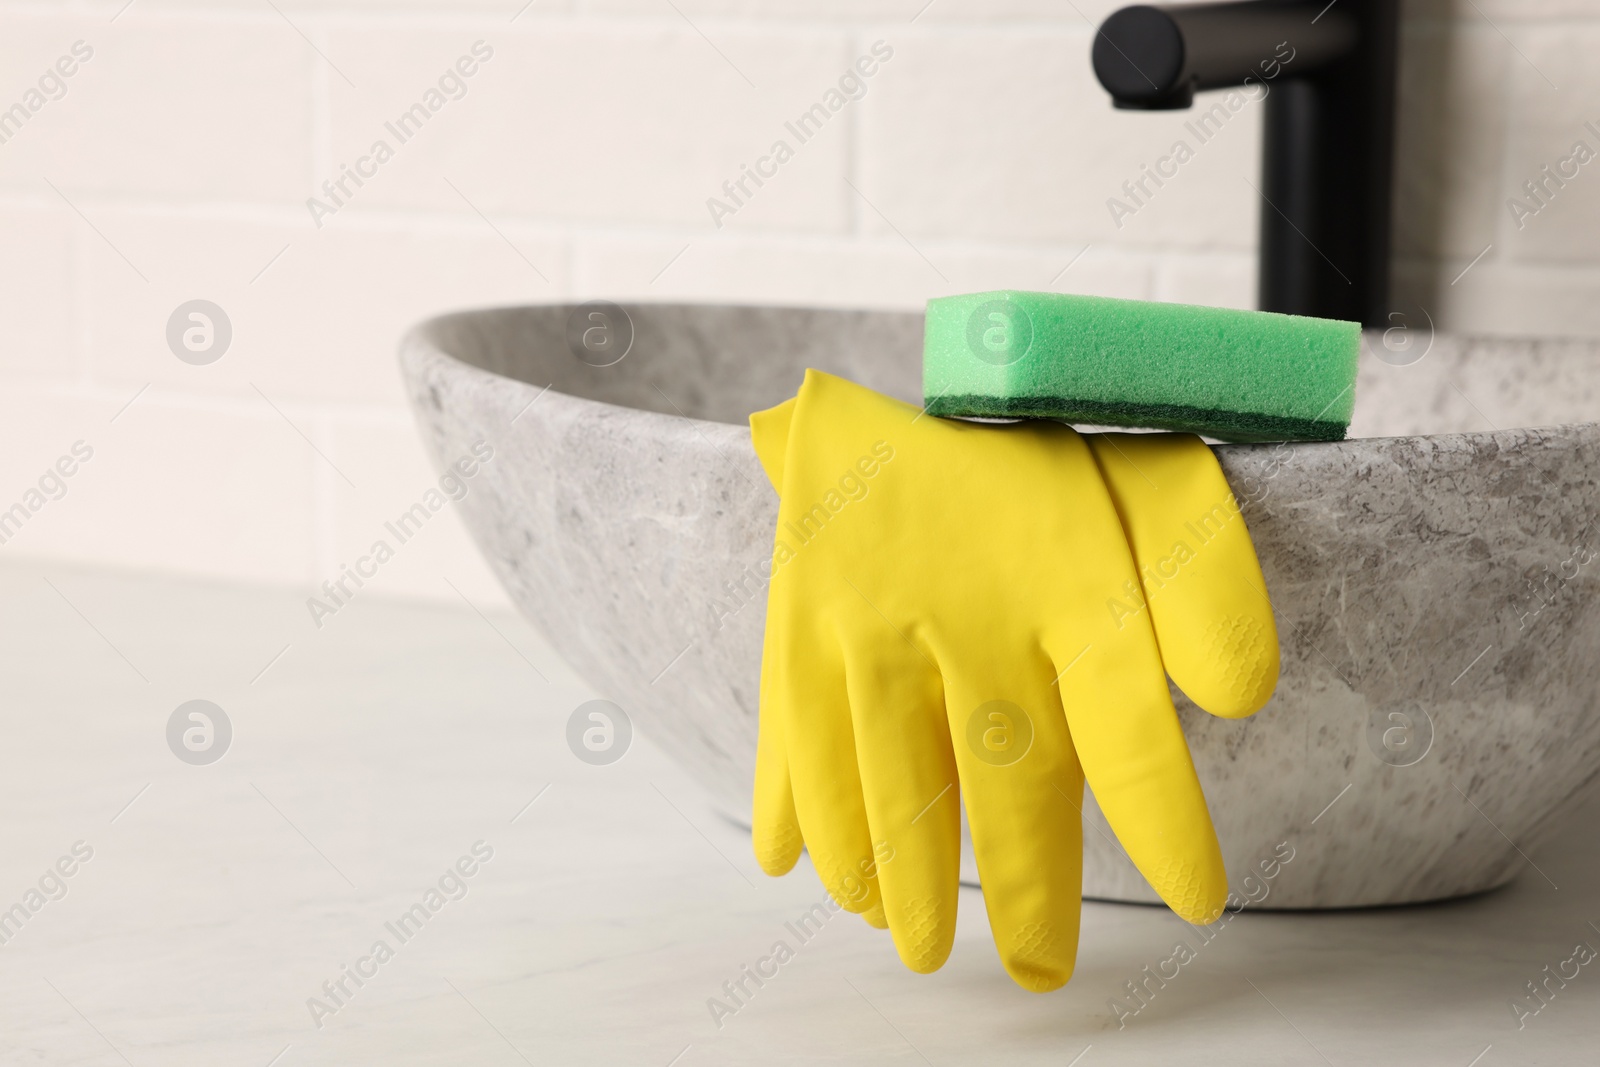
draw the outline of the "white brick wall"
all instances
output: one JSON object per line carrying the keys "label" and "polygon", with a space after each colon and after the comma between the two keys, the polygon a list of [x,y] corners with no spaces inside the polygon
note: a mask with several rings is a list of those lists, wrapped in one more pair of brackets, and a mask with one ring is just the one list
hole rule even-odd
{"label": "white brick wall", "polygon": [[[245,580],[312,585],[334,575],[432,481],[404,408],[393,356],[396,337],[412,321],[452,306],[593,296],[910,307],[940,293],[1008,285],[1243,306],[1252,300],[1260,107],[1248,104],[1138,214],[1114,224],[1105,200],[1168,148],[1191,113],[1115,113],[1087,67],[1092,25],[1119,4],[1106,0],[539,0],[376,0],[134,0],[0,3],[0,110],[20,101],[79,39],[94,51],[0,148],[0,508],[16,500],[80,438],[95,454],[0,552],[18,558],[158,568]],[[1506,204],[1521,186],[1600,123],[1600,0],[1416,0],[1407,7],[1396,232],[1398,281],[1451,331],[1600,337],[1600,161],[1586,167],[1520,228]],[[480,605],[504,603],[453,515],[426,528],[371,584],[377,594],[455,598],[445,578]],[[877,42],[894,48],[853,100],[717,228],[706,205]],[[306,204],[480,41],[494,49],[437,114],[318,229]],[[177,304],[201,296],[225,307],[235,328],[230,352],[209,367],[181,363],[165,348],[164,323]]]}

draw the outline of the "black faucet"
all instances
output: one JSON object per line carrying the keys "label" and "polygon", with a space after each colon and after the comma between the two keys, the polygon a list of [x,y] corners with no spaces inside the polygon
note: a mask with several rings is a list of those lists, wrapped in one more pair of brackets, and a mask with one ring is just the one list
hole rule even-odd
{"label": "black faucet", "polygon": [[1196,91],[1234,87],[1265,100],[1258,297],[1262,310],[1359,321],[1369,327],[1387,327],[1393,143],[1398,22],[1396,0],[1241,0],[1225,3],[1128,7],[1111,14],[1098,30],[1091,53],[1095,72],[1118,108],[1153,110],[1190,108]]}

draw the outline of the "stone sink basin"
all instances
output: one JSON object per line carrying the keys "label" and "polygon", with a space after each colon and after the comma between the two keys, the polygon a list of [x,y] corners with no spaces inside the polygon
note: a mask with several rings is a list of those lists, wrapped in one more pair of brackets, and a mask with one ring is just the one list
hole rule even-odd
{"label": "stone sink basin", "polygon": [[[1362,367],[1353,437],[1343,443],[1217,446],[1216,452],[1243,506],[1279,618],[1283,676],[1271,704],[1247,721],[1216,720],[1176,698],[1235,887],[1263,908],[1329,908],[1423,901],[1489,890],[1520,876],[1539,879],[1539,840],[1600,778],[1600,606],[1595,516],[1600,507],[1600,347],[1576,342],[1515,342],[1415,336],[1392,352],[1372,337]],[[487,440],[496,452],[459,505],[478,544],[514,601],[583,678],[626,710],[635,725],[697,777],[731,818],[747,821],[756,731],[756,697],[766,596],[753,567],[770,554],[777,502],[753,455],[744,418],[791,395],[811,365],[913,402],[920,398],[920,313],[688,305],[564,306],[476,310],[439,317],[415,327],[402,342],[401,363],[425,443],[441,467]],[[1155,901],[1091,804],[1086,810],[1085,895],[1109,900]],[[1294,855],[1270,884],[1246,876],[1286,842]]]}

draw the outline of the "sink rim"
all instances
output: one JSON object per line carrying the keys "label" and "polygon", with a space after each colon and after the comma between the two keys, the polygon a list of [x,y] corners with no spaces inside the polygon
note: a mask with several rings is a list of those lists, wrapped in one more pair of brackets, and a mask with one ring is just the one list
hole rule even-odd
{"label": "sink rim", "polygon": [[[542,385],[459,356],[448,342],[448,330],[470,325],[480,329],[483,322],[542,312],[569,314],[594,300],[485,305],[450,311],[427,317],[407,328],[399,339],[400,352],[417,347],[492,377],[542,392],[550,392],[568,401],[630,415],[682,419],[702,427],[734,428],[748,435],[748,423],[667,411],[595,397],[550,383]],[[1434,433],[1349,436],[1340,441],[1231,442],[1205,438],[1214,448],[1247,449],[1333,445],[1387,441],[1429,442],[1457,441],[1479,443],[1506,433],[1528,433],[1542,435],[1600,425],[1600,419]],[[627,312],[630,308],[659,310],[677,313],[704,310],[758,313],[791,313],[883,316],[920,321],[923,313],[896,308],[829,306],[793,304],[686,301],[611,301]],[[1511,345],[1556,344],[1592,347],[1600,358],[1600,342],[1579,338],[1508,337],[1446,333],[1435,337]],[[1383,331],[1363,330],[1363,358],[1368,355],[1364,340]],[[1132,428],[1104,427],[1113,431]],[[1096,432],[1100,426],[1081,432]]]}

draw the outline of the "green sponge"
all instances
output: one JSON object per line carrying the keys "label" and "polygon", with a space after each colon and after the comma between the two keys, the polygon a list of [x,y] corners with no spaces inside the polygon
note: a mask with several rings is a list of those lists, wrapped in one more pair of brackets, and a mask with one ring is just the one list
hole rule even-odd
{"label": "green sponge", "polygon": [[924,396],[929,414],[962,417],[1037,417],[1080,423],[1182,430],[1234,441],[1343,440],[1352,414],[1360,338],[1360,324],[1281,314],[1062,294],[1001,291],[932,299],[927,305],[924,350]]}

